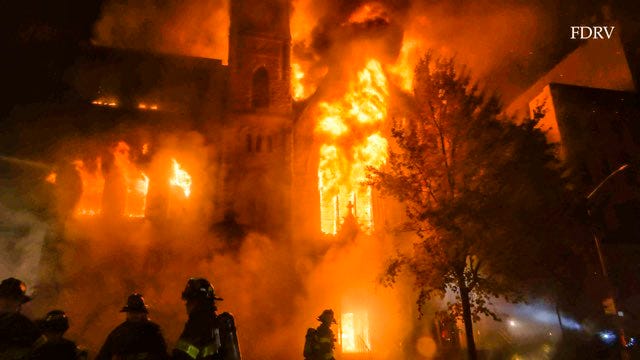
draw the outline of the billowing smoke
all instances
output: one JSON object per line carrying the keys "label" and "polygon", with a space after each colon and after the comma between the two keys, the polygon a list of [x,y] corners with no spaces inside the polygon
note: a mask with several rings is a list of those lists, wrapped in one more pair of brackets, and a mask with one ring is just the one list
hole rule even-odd
{"label": "billowing smoke", "polygon": [[[58,163],[69,175],[60,174],[57,184],[61,202],[53,244],[43,258],[46,269],[38,279],[19,273],[22,265],[31,269],[36,264],[43,237],[38,222],[29,222],[31,231],[11,237],[25,239],[31,257],[3,264],[2,273],[22,276],[30,283],[47,284],[47,291],[33,303],[40,314],[54,307],[68,311],[72,323],[69,335],[95,352],[111,329],[124,318],[118,312],[131,292],[142,292],[151,307],[151,316],[161,324],[171,345],[176,340],[186,316],[180,293],[187,278],[194,276],[208,277],[225,300],[218,304],[220,310],[235,314],[241,346],[246,359],[300,359],[306,327],[317,326],[315,318],[324,308],[334,308],[337,314],[367,312],[371,326],[370,340],[381,359],[415,358],[415,347],[424,354],[431,352],[429,319],[416,320],[413,292],[403,282],[393,289],[381,287],[377,279],[383,271],[385,260],[394,250],[393,240],[363,234],[341,242],[319,237],[300,244],[298,232],[310,233],[310,229],[296,229],[291,239],[270,238],[220,216],[222,204],[215,202],[215,179],[221,170],[215,167],[219,149],[198,133],[143,136],[132,130],[127,139],[134,161],[150,179],[149,207],[155,191],[165,195],[157,217],[136,220],[110,216],[79,218],[73,212],[80,183],[72,163],[80,157],[88,163],[101,156],[107,172],[113,161],[108,154],[123,134],[110,134],[101,139],[83,138],[62,142]],[[315,102],[342,97],[347,81],[372,58],[378,59],[389,72],[398,76],[394,84],[406,88],[403,77],[410,77],[413,63],[429,47],[448,55],[455,55],[481,77],[504,70],[509,81],[520,81],[518,70],[502,67],[508,62],[524,67],[532,56],[530,44],[538,44],[550,34],[545,17],[554,10],[514,0],[494,6],[492,2],[346,1],[298,1],[292,3],[293,64],[303,73],[304,98],[320,88]],[[100,19],[96,24],[94,42],[99,45],[227,59],[228,3],[222,0],[169,2],[158,0],[131,2],[112,0],[105,2]],[[171,189],[154,190],[154,179],[165,179],[173,156],[193,178],[192,196],[187,200],[175,198]],[[141,154],[146,138],[152,138],[149,155]],[[7,214],[18,223],[26,217]],[[317,182],[317,173],[308,180]]]}
{"label": "billowing smoke", "polygon": [[28,283],[33,284],[37,282],[40,269],[40,260],[49,226],[44,220],[29,212],[12,210],[0,203],[0,277],[3,279],[9,277],[17,277]]}
{"label": "billowing smoke", "polygon": [[[68,335],[95,354],[111,329],[125,318],[119,311],[130,293],[141,292],[150,306],[151,317],[161,325],[170,346],[175,344],[187,316],[180,294],[188,277],[201,276],[210,279],[216,288],[217,295],[225,299],[217,304],[220,311],[229,311],[235,315],[244,359],[293,359],[301,357],[306,329],[317,326],[316,317],[326,308],[334,308],[339,319],[343,312],[366,313],[371,326],[370,339],[380,357],[392,359],[404,351],[402,342],[413,329],[405,324],[415,320],[412,291],[401,288],[390,289],[381,286],[378,279],[383,270],[385,256],[393,250],[389,239],[379,239],[362,234],[335,242],[319,238],[310,243],[290,243],[299,238],[294,230],[293,239],[267,237],[229,219],[221,218],[216,207],[213,181],[220,170],[214,160],[218,149],[198,133],[188,131],[148,134],[145,130],[121,130],[117,132],[62,141],[56,154],[59,172],[55,187],[59,202],[58,226],[50,230],[51,241],[40,256],[45,228],[25,217],[14,216],[15,222],[30,224],[33,230],[20,236],[20,243],[32,259],[20,258],[3,268],[3,274],[22,276],[30,286],[37,284],[43,289],[30,306],[34,315],[39,316],[54,308],[65,309],[72,321]],[[91,161],[99,156],[105,184],[122,175],[115,167],[114,154],[122,149],[121,140],[128,144],[130,162],[150,179],[147,218],[126,218],[103,207],[100,215],[77,213],[81,180],[74,162],[84,160],[89,174],[98,171]],[[171,159],[176,159],[193,179],[189,199],[166,184]],[[106,186],[102,204],[117,204],[122,193],[112,189],[107,193]],[[43,266],[37,277],[28,275],[31,270],[15,273],[22,266]]]}
{"label": "billowing smoke", "polygon": [[[417,61],[429,48],[443,55],[456,57],[459,63],[467,65],[478,79],[492,77],[491,87],[505,93],[519,90],[531,80],[526,75],[542,69],[538,49],[553,47],[557,41],[553,18],[556,10],[539,3],[514,1],[490,2],[485,1],[463,2],[429,2],[402,0],[371,1],[337,1],[321,2],[295,1],[292,21],[294,44],[294,61],[297,59],[306,75],[301,81],[306,88],[315,88],[323,72],[317,69],[330,68],[343,63],[340,59],[351,58],[355,54],[364,54],[376,57],[392,68],[398,76],[395,82],[409,91],[413,68]],[[365,46],[356,46],[364,41]]]}
{"label": "billowing smoke", "polygon": [[[566,27],[570,24],[583,22],[594,10],[595,4],[587,3],[579,7],[547,0],[532,2],[517,0],[495,2],[483,0],[477,1],[360,0],[356,1],[338,0],[322,1],[292,0],[291,28],[293,52],[294,82],[299,82],[305,89],[298,92],[297,99],[305,98],[313,93],[330,68],[343,65],[343,59],[367,55],[373,55],[388,66],[393,66],[398,76],[397,83],[409,90],[412,70],[418,59],[428,49],[433,49],[444,55],[455,55],[459,63],[468,65],[478,79],[491,79],[488,87],[499,91],[506,100],[513,98],[566,50]],[[94,42],[100,45],[182,54],[227,60],[229,17],[227,0],[218,0],[169,2],[158,0],[131,1],[109,0],[104,3],[101,16],[94,29]]]}
{"label": "billowing smoke", "polygon": [[94,33],[94,42],[99,45],[133,49],[220,59],[226,59],[228,47],[228,31],[229,21],[227,0],[213,0],[201,1],[197,0],[181,1],[169,1],[147,0],[133,2],[120,0],[105,1],[102,11],[101,16],[95,26]]}

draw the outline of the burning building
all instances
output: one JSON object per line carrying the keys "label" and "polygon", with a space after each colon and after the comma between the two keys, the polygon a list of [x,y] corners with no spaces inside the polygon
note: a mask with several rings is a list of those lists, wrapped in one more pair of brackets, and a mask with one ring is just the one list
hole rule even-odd
{"label": "burning building", "polygon": [[[154,50],[152,46],[128,46],[127,37],[111,42],[99,37],[74,48],[59,67],[61,81],[42,99],[11,107],[11,124],[5,144],[17,158],[40,158],[38,182],[56,195],[49,238],[42,245],[46,265],[40,291],[62,307],[71,307],[70,318],[80,319],[75,335],[108,328],[114,320],[101,309],[117,309],[124,291],[143,289],[148,300],[157,304],[156,313],[171,340],[176,337],[175,319],[181,319],[178,295],[184,277],[209,273],[231,308],[236,307],[241,347],[252,358],[289,358],[301,354],[304,328],[312,325],[315,312],[330,306],[337,310],[339,347],[345,358],[409,358],[413,355],[433,353],[424,321],[416,320],[412,291],[402,288],[393,293],[381,290],[376,279],[388,254],[395,251],[388,231],[404,220],[401,205],[378,196],[365,182],[367,168],[383,166],[390,146],[390,126],[410,101],[405,91],[411,88],[412,66],[420,52],[424,27],[435,21],[418,15],[406,26],[401,22],[422,5],[391,1],[351,2],[332,1],[314,29],[310,29],[310,18],[294,16],[290,0],[237,0],[217,7],[229,11],[228,45],[214,48],[213,54],[228,49],[228,65],[201,50],[184,56]],[[74,310],[78,295],[88,291],[101,294]],[[312,53],[297,40],[305,36],[312,38]],[[102,339],[88,336],[81,338],[94,346]],[[470,57],[496,54],[482,46],[483,51]],[[274,335],[273,327],[288,329]],[[504,23],[504,15],[491,23]],[[524,13],[517,8],[505,12]],[[98,33],[107,25],[99,23]]]}
{"label": "burning building", "polygon": [[[15,106],[11,111],[12,133],[26,136],[15,140],[15,158],[37,158],[43,161],[41,181],[56,197],[50,204],[52,224],[47,240],[42,243],[43,261],[38,281],[42,301],[58,304],[78,319],[80,339],[95,348],[101,339],[84,333],[107,329],[114,322],[111,316],[94,312],[97,307],[108,309],[119,304],[122,291],[140,289],[158,304],[157,317],[179,319],[178,294],[183,279],[196,273],[215,274],[214,285],[230,289],[225,298],[243,310],[237,312],[238,323],[252,323],[239,333],[244,353],[256,357],[263,345],[279,359],[301,352],[304,330],[318,308],[333,306],[339,313],[339,349],[346,354],[388,357],[396,350],[389,345],[407,333],[403,330],[392,337],[381,334],[382,324],[394,330],[399,320],[385,321],[382,312],[403,305],[390,294],[375,294],[386,248],[372,236],[384,223],[380,198],[364,183],[368,166],[380,167],[386,160],[389,126],[395,104],[392,96],[399,91],[392,84],[387,66],[389,55],[380,49],[389,39],[363,54],[306,101],[294,102],[294,97],[310,94],[296,89],[303,72],[291,61],[290,1],[232,1],[229,7],[228,66],[222,60],[84,43],[79,46],[63,68],[64,82],[61,98]],[[353,9],[362,12],[351,21],[358,26],[388,27],[379,13]],[[266,312],[268,321],[292,323],[291,330],[257,339],[269,331],[269,324],[255,324]],[[103,293],[90,304],[72,300],[81,292]],[[179,329],[172,325],[166,333],[173,339]],[[296,337],[297,348],[280,342]],[[374,254],[382,261],[368,264],[366,258]],[[280,296],[277,307],[267,298]],[[349,224],[350,236],[342,236]]]}

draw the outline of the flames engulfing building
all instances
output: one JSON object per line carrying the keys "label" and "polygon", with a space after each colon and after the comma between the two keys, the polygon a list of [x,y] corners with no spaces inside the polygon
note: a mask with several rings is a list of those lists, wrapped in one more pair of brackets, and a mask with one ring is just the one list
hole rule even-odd
{"label": "flames engulfing building", "polygon": [[[83,44],[75,53],[76,57],[62,70],[65,84],[61,98],[14,108],[11,116],[15,132],[29,133],[28,143],[36,144],[32,152],[52,150],[57,153],[77,154],[72,164],[80,178],[77,190],[83,194],[76,205],[86,215],[107,212],[135,217],[159,218],[166,213],[165,196],[155,196],[164,191],[166,179],[147,178],[151,159],[159,149],[159,138],[174,133],[196,131],[204,136],[204,141],[213,150],[205,154],[191,154],[175,159],[188,172],[195,171],[192,164],[184,164],[185,158],[200,157],[206,184],[203,178],[193,179],[195,186],[205,187],[216,221],[233,214],[237,221],[255,230],[274,235],[288,235],[291,218],[291,198],[293,141],[292,137],[294,122],[290,78],[291,38],[289,28],[289,1],[248,1],[234,1],[230,9],[229,65],[223,65],[221,60],[172,55]],[[136,206],[135,215],[126,209],[126,194],[121,201],[113,200],[115,188],[120,192],[139,192],[148,199],[146,206]],[[77,139],[79,134],[104,147],[99,151],[80,150],[70,139]],[[127,173],[147,183],[109,186],[114,182],[129,182]],[[114,168],[126,179],[117,181],[109,178]],[[52,129],[56,135],[38,133],[34,128]],[[19,150],[12,153],[18,156],[34,157],[29,153]],[[182,152],[188,152],[188,145],[181,144]],[[92,203],[89,207],[83,206],[82,201]]]}
{"label": "flames engulfing building", "polygon": [[[357,68],[349,69],[358,76],[347,81],[344,99],[323,95],[328,101],[313,100],[293,106],[291,64],[290,1],[269,1],[231,1],[228,66],[220,60],[83,44],[63,69],[62,98],[15,107],[11,115],[15,133],[26,133],[29,138],[20,141],[36,144],[31,154],[20,149],[12,154],[30,158],[54,149],[49,160],[59,162],[60,152],[78,175],[75,204],[72,194],[68,204],[76,215],[106,215],[162,219],[167,213],[167,174],[150,174],[152,160],[161,147],[159,139],[169,134],[192,131],[202,134],[209,151],[205,154],[190,154],[185,143],[173,147],[183,155],[173,159],[188,173],[200,168],[203,176],[191,180],[208,198],[198,200],[211,203],[213,222],[232,219],[254,230],[268,234],[289,237],[293,221],[309,236],[336,234],[344,218],[352,211],[361,227],[368,231],[374,228],[373,195],[370,188],[363,186],[367,166],[378,166],[385,161],[386,147],[384,123],[388,116],[390,86],[380,63],[370,59],[358,60]],[[99,151],[74,141],[82,137],[103,147]],[[38,130],[43,128],[54,129],[56,136]],[[165,168],[174,166],[167,157]],[[62,176],[59,183],[72,181]],[[199,166],[189,163],[195,157]]]}
{"label": "flames engulfing building", "polygon": [[[158,243],[157,237],[175,243],[189,235],[174,236],[179,232],[205,237],[221,229],[224,236],[236,237],[249,231],[269,236],[279,246],[261,243],[266,249],[251,250],[269,259],[243,260],[249,269],[215,269],[216,282],[237,289],[235,304],[247,301],[246,291],[256,291],[248,299],[260,298],[264,303],[247,303],[244,308],[276,310],[267,317],[274,321],[298,320],[289,310],[303,291],[315,292],[300,286],[291,290],[301,269],[312,272],[315,268],[291,258],[289,251],[300,251],[292,239],[320,239],[322,233],[336,235],[344,218],[356,219],[362,230],[372,230],[374,215],[371,204],[376,201],[369,188],[362,185],[367,167],[384,163],[386,148],[383,125],[387,115],[389,85],[379,61],[357,63],[356,75],[343,90],[351,97],[294,104],[291,89],[291,37],[289,27],[290,0],[242,0],[231,2],[228,65],[219,60],[82,44],[59,66],[60,80],[41,100],[23,99],[23,103],[12,107],[4,151],[16,158],[42,159],[40,185],[54,189],[54,235],[64,238],[44,245],[45,258],[55,258],[56,264],[45,280],[32,279],[41,284],[46,298],[46,280],[55,284],[51,296],[62,308],[68,304],[65,297],[99,285],[78,285],[84,277],[99,276],[109,268],[111,286],[99,286],[106,303],[86,305],[83,310],[109,307],[120,289],[150,281],[154,285],[144,285],[145,293],[164,297],[175,284],[158,278],[160,273],[191,277],[192,265],[205,258],[208,267],[213,257],[241,246],[236,244],[220,249],[208,243],[203,251],[194,251],[200,259],[186,258],[168,261],[166,257],[181,257],[177,248],[201,246],[206,240],[193,240],[193,244]],[[344,284],[332,290],[330,303],[317,306],[343,306],[341,318],[346,327],[340,335],[346,342],[345,352],[369,352],[374,345],[394,341],[379,334],[369,334],[369,324],[390,324],[372,311],[383,308],[378,300],[369,297],[373,273],[364,271],[373,266],[360,258],[361,269],[353,271],[354,263],[340,265],[343,277],[368,279],[352,290]],[[141,246],[147,241],[151,243],[147,261],[131,262],[120,246]],[[261,285],[251,284],[253,271],[262,276],[267,272],[281,271],[259,284],[270,284],[268,296],[257,293]],[[263,336],[271,330],[255,324],[241,336]],[[176,319],[175,308],[164,303],[158,310],[168,319]],[[105,325],[79,312],[80,323],[87,327]],[[280,346],[272,352],[279,358],[290,358],[291,346]],[[246,311],[238,319],[256,320],[264,315]],[[144,269],[132,279],[126,264],[132,268],[140,266]],[[182,224],[203,226],[205,231],[196,232]],[[256,263],[272,264],[275,260],[275,268],[260,269]],[[327,252],[328,242],[319,241],[322,253]],[[321,269],[315,253],[308,260]],[[279,295],[277,310],[269,296]],[[339,181],[328,185],[327,181],[333,176]],[[87,335],[88,341],[97,343],[95,336]],[[355,293],[345,302],[347,292]],[[324,278],[315,283],[332,282]],[[277,340],[289,337],[290,331]],[[352,131],[358,136],[346,136]]]}

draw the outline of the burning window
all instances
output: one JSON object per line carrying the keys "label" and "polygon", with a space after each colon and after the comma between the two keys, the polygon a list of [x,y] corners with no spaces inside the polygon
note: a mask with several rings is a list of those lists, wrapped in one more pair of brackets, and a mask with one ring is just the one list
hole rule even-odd
{"label": "burning window", "polygon": [[[94,162],[86,162],[82,160],[75,160],[74,164],[82,183],[82,193],[77,206],[76,215],[91,216],[103,214],[105,208],[105,213],[121,215],[131,218],[141,218],[146,216],[147,210],[147,199],[149,190],[150,178],[138,165],[131,155],[131,147],[126,143],[120,140],[112,150],[113,162],[108,173],[103,172],[102,160],[98,156]],[[188,199],[192,193],[192,177],[175,158],[171,158],[169,177],[161,180],[174,189],[179,199]],[[144,144],[141,149],[142,156],[149,153],[149,144]],[[111,183],[118,185],[105,188],[105,178],[109,179]],[[114,198],[118,199],[112,203],[104,204],[104,200]],[[111,204],[111,210],[106,207]]]}
{"label": "burning window", "polygon": [[366,179],[367,167],[378,167],[386,162],[388,141],[381,135],[381,128],[387,115],[387,104],[388,92],[387,80],[379,62],[372,59],[358,75],[357,81],[351,83],[348,91],[342,99],[332,102],[321,102],[318,107],[320,114],[316,128],[316,134],[324,141],[320,148],[318,173],[321,211],[321,231],[327,234],[336,234],[344,217],[349,213],[350,202],[353,205],[353,214],[361,227],[366,231],[371,231],[373,227],[372,200],[372,189],[364,183]]}
{"label": "burning window", "polygon": [[190,175],[186,171],[182,169],[180,164],[174,159],[172,159],[173,169],[173,175],[169,181],[171,185],[180,189],[186,198],[190,197],[191,190],[191,186],[192,180]]}
{"label": "burning window", "polygon": [[341,317],[341,338],[342,352],[347,353],[361,353],[370,352],[371,348],[369,336],[369,324],[367,312],[357,312],[343,313]]}
{"label": "burning window", "polygon": [[83,160],[76,160],[73,163],[78,174],[81,180],[82,188],[82,193],[76,208],[76,215],[86,215],[91,216],[100,214],[102,210],[102,200],[105,180],[102,171],[102,162],[100,157],[96,158],[96,159],[93,167],[87,166]]}
{"label": "burning window", "polygon": [[149,179],[146,174],[138,169],[130,159],[130,148],[124,141],[119,141],[113,153],[114,157],[114,162],[124,180],[126,190],[125,203],[125,215],[129,217],[145,217],[146,201],[149,185]]}

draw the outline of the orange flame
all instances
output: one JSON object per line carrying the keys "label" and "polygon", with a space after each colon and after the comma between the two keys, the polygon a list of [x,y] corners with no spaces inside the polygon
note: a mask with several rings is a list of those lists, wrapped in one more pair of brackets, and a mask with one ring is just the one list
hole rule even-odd
{"label": "orange flame", "polygon": [[305,78],[305,74],[302,69],[301,65],[297,63],[292,63],[292,75],[291,79],[292,83],[293,95],[294,100],[301,100],[307,97],[305,91],[305,87],[303,83],[303,79]]}
{"label": "orange flame", "polygon": [[95,168],[93,171],[89,170],[82,160],[77,160],[73,162],[74,166],[80,177],[82,186],[82,192],[76,210],[76,214],[82,216],[91,216],[101,214],[102,200],[105,181],[102,171],[102,162],[100,157],[98,157],[95,162]]}
{"label": "orange flame", "polygon": [[117,99],[112,97],[100,97],[100,98],[93,100],[92,103],[94,105],[106,106],[113,107],[117,107],[119,104]]}
{"label": "orange flame", "polygon": [[413,71],[419,59],[421,52],[420,42],[413,39],[405,39],[402,46],[399,56],[396,61],[396,63],[389,67],[389,71],[395,76],[395,82],[404,90],[408,92],[412,91],[413,81]]}
{"label": "orange flame", "polygon": [[[387,141],[380,133],[380,128],[387,116],[388,83],[380,64],[377,60],[370,60],[358,74],[356,82],[352,82],[346,95],[341,99],[332,103],[322,102],[318,107],[320,114],[315,131],[327,139],[327,143],[321,145],[318,173],[321,208],[321,230],[328,234],[336,234],[342,219],[351,211],[348,206],[350,202],[354,205],[354,215],[361,227],[368,231],[373,230],[372,195],[371,188],[363,184],[366,179],[367,167],[379,167],[387,161]],[[351,132],[353,134],[365,134],[356,139],[351,139],[346,147],[342,138]]]}
{"label": "orange flame", "polygon": [[114,162],[124,179],[126,190],[125,211],[125,215],[129,217],[145,217],[146,201],[149,185],[149,179],[144,172],[140,171],[131,161],[129,156],[130,148],[124,141],[119,141],[113,152]]}
{"label": "orange flame", "polygon": [[352,13],[347,22],[356,24],[361,23],[365,23],[369,21],[374,21],[379,19],[389,23],[389,16],[386,9],[382,4],[377,2],[365,4]]}
{"label": "orange flame", "polygon": [[371,348],[369,336],[369,327],[368,314],[365,312],[355,313],[343,313],[341,317],[341,337],[342,351],[345,353],[359,353],[370,352]]}
{"label": "orange flame", "polygon": [[56,184],[57,177],[57,173],[52,171],[52,172],[47,175],[45,179],[45,181],[51,184]]}
{"label": "orange flame", "polygon": [[173,176],[169,179],[170,185],[178,187],[182,190],[186,198],[190,197],[192,180],[190,175],[186,171],[182,169],[179,163],[174,159],[172,159],[173,167]]}

